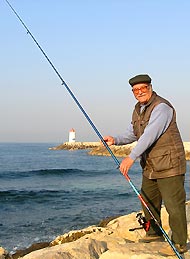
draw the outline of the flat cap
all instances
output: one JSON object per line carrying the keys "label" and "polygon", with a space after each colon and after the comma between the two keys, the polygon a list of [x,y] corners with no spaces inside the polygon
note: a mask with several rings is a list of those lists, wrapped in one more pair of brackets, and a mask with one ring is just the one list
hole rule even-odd
{"label": "flat cap", "polygon": [[136,85],[134,84],[143,83],[151,83],[151,79],[149,75],[145,74],[139,74],[141,75],[137,75],[129,80],[129,84],[132,86]]}

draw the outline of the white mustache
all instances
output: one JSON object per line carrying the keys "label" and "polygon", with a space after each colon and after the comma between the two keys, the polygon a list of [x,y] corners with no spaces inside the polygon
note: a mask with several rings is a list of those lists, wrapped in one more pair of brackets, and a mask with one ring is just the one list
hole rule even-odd
{"label": "white mustache", "polygon": [[142,97],[146,95],[146,93],[141,93],[143,94],[139,94],[138,97]]}

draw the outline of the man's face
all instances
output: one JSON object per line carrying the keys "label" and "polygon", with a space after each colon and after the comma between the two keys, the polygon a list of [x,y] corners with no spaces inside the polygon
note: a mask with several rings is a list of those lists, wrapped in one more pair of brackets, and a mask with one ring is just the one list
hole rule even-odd
{"label": "man's face", "polygon": [[150,99],[152,95],[152,88],[151,84],[143,83],[138,83],[140,84],[135,84],[132,88],[132,90],[136,99],[142,104],[146,104]]}

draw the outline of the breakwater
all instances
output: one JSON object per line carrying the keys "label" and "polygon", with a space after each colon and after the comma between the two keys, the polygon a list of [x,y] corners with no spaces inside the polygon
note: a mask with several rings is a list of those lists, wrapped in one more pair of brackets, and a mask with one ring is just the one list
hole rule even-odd
{"label": "breakwater", "polygon": [[65,142],[65,143],[58,145],[59,146],[48,148],[51,150],[69,150],[86,149],[98,147],[100,146],[100,142]]}
{"label": "breakwater", "polygon": [[[55,150],[71,150],[88,149],[88,153],[89,155],[104,156],[110,156],[110,155],[106,148],[100,144],[100,142],[66,142],[55,147],[53,147],[48,149]],[[114,145],[110,147],[110,148],[115,156],[118,157],[123,157],[128,156],[132,149],[136,144],[136,142],[135,142],[131,144],[118,146]],[[186,156],[186,160],[190,160],[190,142],[183,142]]]}

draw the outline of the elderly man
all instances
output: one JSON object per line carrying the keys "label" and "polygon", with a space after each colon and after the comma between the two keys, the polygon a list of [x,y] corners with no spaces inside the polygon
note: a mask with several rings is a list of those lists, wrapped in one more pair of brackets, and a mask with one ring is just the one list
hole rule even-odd
{"label": "elderly man", "polygon": [[[120,163],[120,170],[123,175],[128,174],[129,170],[137,158],[140,158],[140,163],[143,170],[142,184],[141,193],[145,201],[157,220],[161,224],[160,214],[162,199],[169,215],[169,222],[172,233],[172,241],[179,253],[183,253],[187,251],[187,226],[185,205],[186,197],[184,186],[184,181],[186,169],[186,165],[185,154],[183,144],[176,122],[176,113],[174,107],[165,99],[156,94],[152,88],[150,75],[142,74],[134,77],[129,80],[134,95],[138,102],[135,106],[132,116],[132,121],[125,133],[116,137],[106,136],[104,138],[108,145],[122,145],[131,143],[137,140],[137,144],[132,150],[130,154]],[[147,221],[150,221],[150,227],[145,237],[139,240],[139,242],[145,242],[164,241],[162,233],[160,229],[143,206],[143,210]],[[166,256],[175,255],[173,249],[169,246],[163,246],[159,253]]]}

